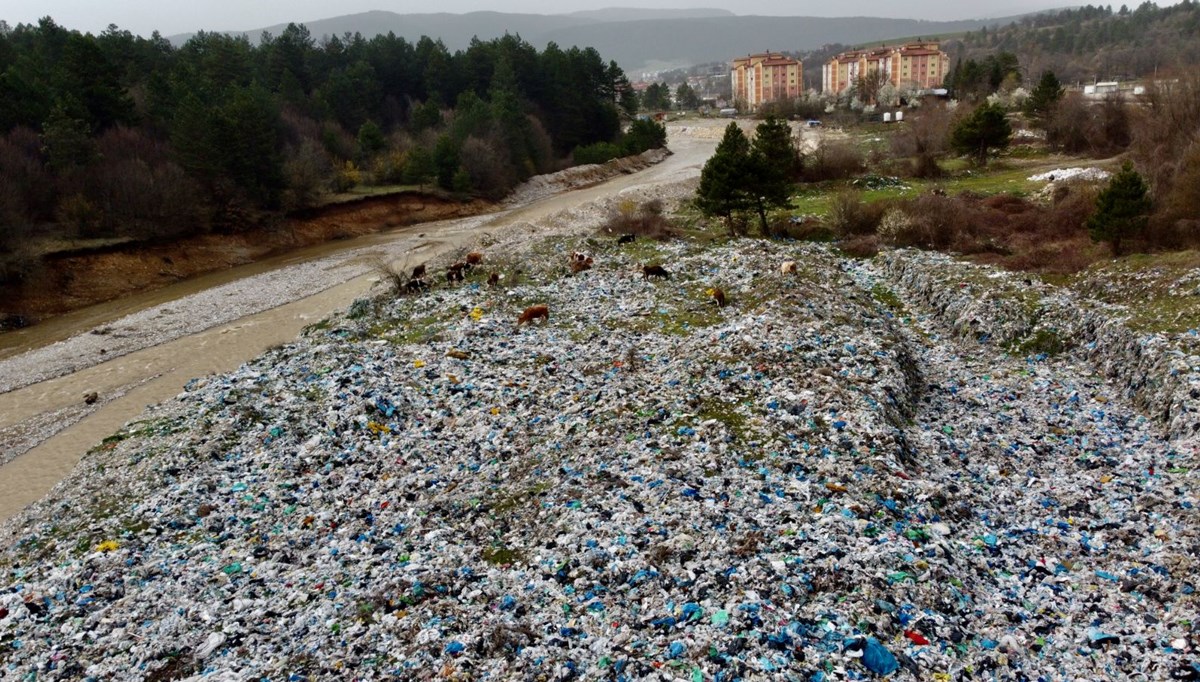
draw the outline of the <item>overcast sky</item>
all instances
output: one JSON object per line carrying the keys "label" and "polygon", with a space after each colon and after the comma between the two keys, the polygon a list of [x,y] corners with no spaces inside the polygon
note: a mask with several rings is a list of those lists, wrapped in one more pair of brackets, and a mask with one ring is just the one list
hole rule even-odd
{"label": "overcast sky", "polygon": [[[164,35],[206,30],[249,30],[291,21],[302,22],[377,9],[403,13],[425,13],[433,11],[456,13],[486,10],[548,14],[615,6],[665,8],[708,7],[727,8],[740,15],[797,16],[872,16],[929,19],[958,19],[1003,16],[1077,4],[1064,0],[1006,0],[1002,2],[983,2],[956,0],[759,0],[531,0],[500,0],[487,5],[467,0],[441,0],[436,3],[411,0],[7,0],[0,0],[0,18],[11,25],[33,22],[47,15],[66,28],[98,33],[111,24],[144,36],[157,29]],[[1174,4],[1172,0],[1159,0],[1159,6]],[[1131,9],[1141,0],[1128,0]]]}

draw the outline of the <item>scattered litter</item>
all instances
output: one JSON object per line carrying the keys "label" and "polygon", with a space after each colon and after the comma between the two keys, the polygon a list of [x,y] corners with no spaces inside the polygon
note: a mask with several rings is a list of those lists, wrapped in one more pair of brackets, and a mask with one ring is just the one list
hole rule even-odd
{"label": "scattered litter", "polygon": [[[579,239],[530,243],[522,281],[504,290],[468,284],[378,302],[359,317],[340,316],[231,373],[198,380],[96,449],[48,497],[0,529],[0,663],[5,678],[206,676],[215,679],[576,679],[957,679],[964,674],[1010,679],[1167,679],[1194,669],[1197,631],[1195,441],[1168,439],[1075,351],[1052,356],[1008,352],[969,333],[971,315],[999,336],[1020,326],[997,319],[1015,308],[1002,301],[976,309],[920,292],[940,261],[909,253],[879,264],[841,259],[827,247],[746,240],[708,247],[683,242],[589,245],[596,266],[576,277],[561,276],[563,255],[581,247]],[[535,303],[554,310],[549,319],[516,327],[516,316]],[[671,279],[642,279],[640,267],[651,260],[669,267]],[[727,307],[712,306],[703,292],[714,285],[730,295]]]}

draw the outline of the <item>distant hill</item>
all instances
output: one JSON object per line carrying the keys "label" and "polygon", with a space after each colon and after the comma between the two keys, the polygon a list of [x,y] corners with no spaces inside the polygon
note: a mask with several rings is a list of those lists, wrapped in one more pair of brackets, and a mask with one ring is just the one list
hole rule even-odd
{"label": "distant hill", "polygon": [[568,16],[580,17],[602,22],[616,22],[661,19],[673,19],[719,17],[730,17],[736,15],[729,10],[710,8],[676,9],[611,8],[596,10],[587,10],[570,13]]}
{"label": "distant hill", "polygon": [[[391,32],[412,42],[424,36],[441,39],[450,50],[465,49],[473,37],[485,40],[515,33],[539,49],[552,41],[561,47],[588,46],[596,48],[606,59],[613,59],[634,77],[642,71],[724,60],[747,53],[768,50],[796,52],[811,50],[832,43],[854,44],[893,39],[898,37],[958,33],[1006,23],[1009,19],[982,19],[945,22],[867,17],[837,18],[740,16],[721,10],[649,10],[616,8],[557,15],[521,14],[492,12],[411,14],[375,11],[304,22],[315,39],[358,32],[367,38]],[[277,36],[287,25],[281,24],[232,34],[243,34],[255,41],[265,31]],[[180,34],[169,39],[178,46],[193,34]]]}
{"label": "distant hill", "polygon": [[[296,22],[306,25],[311,35],[319,41],[323,36],[341,36],[346,33],[360,33],[367,38],[392,33],[413,42],[423,36],[439,39],[451,50],[465,49],[473,37],[487,40],[509,34],[518,34],[535,46],[542,47],[534,37],[559,29],[593,23],[597,21],[584,16],[504,13],[484,11],[461,14],[440,13],[420,14],[400,14],[387,11],[376,10],[366,12],[310,21]],[[256,41],[264,31],[278,36],[285,28],[286,23],[243,31],[225,31],[233,35],[245,35]],[[194,34],[188,33],[168,37],[169,41],[179,46]]]}
{"label": "distant hill", "polygon": [[740,55],[767,50],[797,52],[812,50],[830,43],[855,44],[893,39],[903,36],[925,36],[966,31],[994,24],[999,20],[976,20],[941,22],[864,17],[842,18],[737,16],[726,17],[603,23],[566,27],[547,32],[542,37],[562,45],[587,45],[596,48],[602,55],[615,59],[633,76],[649,64],[658,68],[727,60]]}

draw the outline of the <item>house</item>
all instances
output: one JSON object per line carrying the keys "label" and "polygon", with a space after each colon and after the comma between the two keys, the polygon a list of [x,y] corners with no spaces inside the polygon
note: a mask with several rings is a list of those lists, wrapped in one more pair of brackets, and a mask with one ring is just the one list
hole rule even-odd
{"label": "house", "polygon": [[733,99],[751,111],[756,111],[762,104],[775,101],[795,99],[801,96],[803,89],[802,75],[804,66],[800,60],[788,57],[781,53],[766,52],[751,55],[733,60],[731,71],[732,93]]}
{"label": "house", "polygon": [[950,60],[936,41],[919,41],[899,45],[844,52],[832,58],[822,69],[822,91],[827,94],[835,94],[844,92],[854,85],[857,79],[872,72],[881,72],[888,83],[897,89],[906,90],[930,90],[941,86],[950,70]]}

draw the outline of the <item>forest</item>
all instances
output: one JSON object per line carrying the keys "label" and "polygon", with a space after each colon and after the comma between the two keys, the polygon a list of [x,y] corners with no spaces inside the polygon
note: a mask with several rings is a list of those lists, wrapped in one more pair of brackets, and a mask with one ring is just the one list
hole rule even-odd
{"label": "forest", "polygon": [[1054,71],[1064,83],[1086,83],[1147,77],[1200,63],[1200,1],[1184,0],[1176,4],[1160,7],[1152,2],[1144,2],[1134,8],[1124,5],[1115,10],[1110,6],[1092,6],[1028,15],[1006,26],[969,32],[959,38],[943,41],[943,48],[952,58],[981,60],[992,53],[1007,52],[1016,56],[1030,80],[1046,70]]}
{"label": "forest", "polygon": [[303,26],[290,25],[278,36],[263,34],[260,41],[202,32],[177,49],[157,33],[146,39],[111,26],[99,36],[66,29],[46,17],[36,25],[0,26],[0,257],[0,282],[20,279],[22,258],[13,256],[33,235],[148,240],[172,239],[208,231],[229,232],[252,229],[359,184],[437,187],[452,195],[498,199],[527,177],[572,165],[576,149],[591,162],[663,145],[666,133],[653,122],[635,122],[624,135],[621,126],[636,110],[636,96],[622,70],[590,47],[563,49],[552,43],[541,52],[517,36],[472,42],[468,49],[452,53],[439,41],[424,36],[414,44],[390,34],[368,40],[357,34],[315,40]]}

